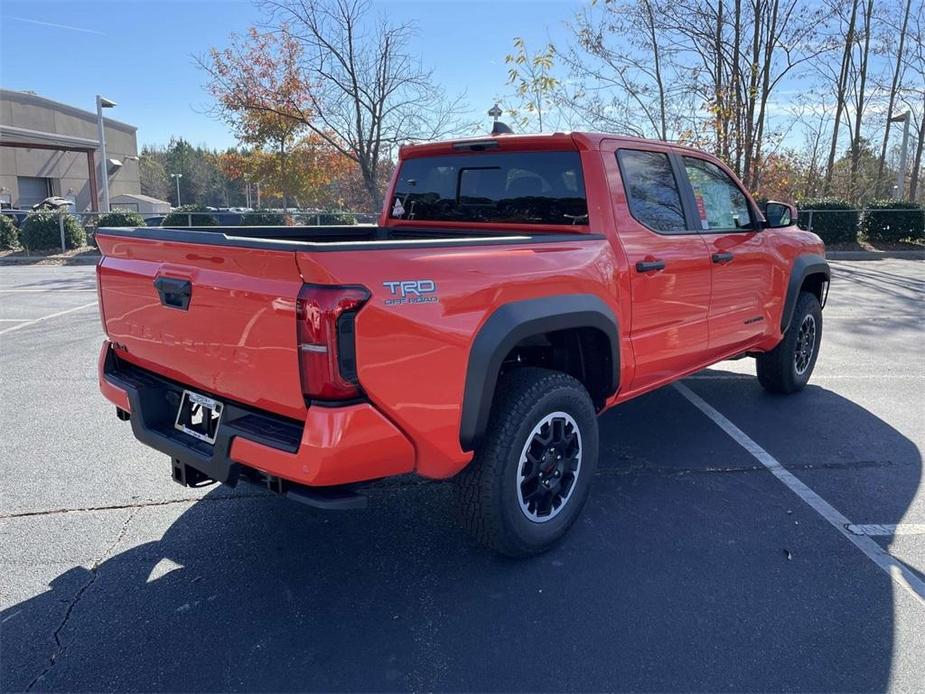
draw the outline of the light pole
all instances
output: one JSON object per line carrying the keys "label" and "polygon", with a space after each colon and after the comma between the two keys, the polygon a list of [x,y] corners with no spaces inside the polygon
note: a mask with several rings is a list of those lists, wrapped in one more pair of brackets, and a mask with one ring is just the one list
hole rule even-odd
{"label": "light pole", "polygon": [[896,191],[896,199],[903,199],[908,146],[909,141],[910,111],[905,112],[890,119],[890,122],[904,122],[903,139],[900,154],[900,160],[897,174]]}
{"label": "light pole", "polygon": [[97,94],[96,99],[98,122],[98,134],[100,149],[101,168],[102,172],[101,181],[102,185],[101,189],[102,193],[102,212],[110,212],[110,202],[108,176],[108,165],[106,151],[104,124],[102,109],[115,107],[117,103]]}
{"label": "light pole", "polygon": [[249,210],[251,207],[251,191],[249,178],[250,178],[248,174],[244,174],[243,179],[245,183],[246,206]]}
{"label": "light pole", "polygon": [[181,207],[180,192],[180,180],[184,174],[181,173],[173,173],[169,175],[175,179],[176,183],[177,203],[177,207]]}

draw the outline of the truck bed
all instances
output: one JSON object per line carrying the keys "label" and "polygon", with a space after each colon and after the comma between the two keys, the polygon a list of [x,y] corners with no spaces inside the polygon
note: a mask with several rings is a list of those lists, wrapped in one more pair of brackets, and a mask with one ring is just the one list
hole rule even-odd
{"label": "truck bed", "polygon": [[[594,254],[603,237],[585,232],[506,235],[501,231],[437,228],[389,228],[358,226],[298,227],[101,228],[95,236],[103,257],[97,269],[105,330],[124,361],[209,395],[293,419],[304,419],[306,406],[301,387],[296,329],[296,300],[305,283],[366,287],[373,296],[357,325],[361,353],[372,344],[391,349],[391,338],[409,318],[433,325],[456,322],[463,313],[473,324],[482,319],[486,300],[479,295],[503,280],[510,265],[557,274],[571,263],[588,261],[582,253],[571,252],[578,246]],[[407,280],[432,282],[434,304],[407,311],[394,309],[388,288]],[[367,358],[365,367],[394,358]],[[380,329],[378,321],[384,321],[382,337],[366,339]],[[370,387],[375,388],[377,378],[368,373]],[[454,308],[454,297],[462,303]]]}

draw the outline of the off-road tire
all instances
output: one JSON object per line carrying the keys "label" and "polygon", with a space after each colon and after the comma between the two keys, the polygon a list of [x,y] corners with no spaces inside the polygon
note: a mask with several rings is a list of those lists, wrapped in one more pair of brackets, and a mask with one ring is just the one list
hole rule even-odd
{"label": "off-road tire", "polygon": [[[546,551],[564,535],[579,515],[587,499],[597,464],[599,443],[596,412],[588,392],[579,381],[563,373],[534,367],[523,367],[505,375],[499,384],[492,407],[487,431],[480,443],[473,460],[456,478],[457,491],[463,526],[483,545],[508,556],[525,557]],[[535,441],[535,429],[551,416],[559,427],[564,421],[560,413],[565,413],[576,426],[566,425],[569,432],[579,431],[580,464],[567,497],[551,517],[539,522],[530,519],[528,510],[522,508],[521,456],[528,441]]]}
{"label": "off-road tire", "polygon": [[[818,357],[822,334],[822,312],[818,298],[810,292],[804,291],[799,294],[789,326],[781,342],[771,351],[758,355],[756,360],[758,380],[765,390],[773,393],[790,394],[802,390],[808,382]],[[797,353],[805,333],[801,333],[801,326],[808,325],[811,320],[813,328],[812,351],[801,372],[798,368],[799,355]]]}

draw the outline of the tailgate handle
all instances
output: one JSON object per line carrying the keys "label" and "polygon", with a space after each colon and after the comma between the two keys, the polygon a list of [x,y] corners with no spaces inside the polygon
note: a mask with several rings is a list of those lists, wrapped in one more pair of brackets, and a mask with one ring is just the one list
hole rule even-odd
{"label": "tailgate handle", "polygon": [[191,297],[191,282],[188,280],[164,277],[159,277],[154,280],[154,285],[159,294],[161,304],[168,307],[184,310],[188,310]]}

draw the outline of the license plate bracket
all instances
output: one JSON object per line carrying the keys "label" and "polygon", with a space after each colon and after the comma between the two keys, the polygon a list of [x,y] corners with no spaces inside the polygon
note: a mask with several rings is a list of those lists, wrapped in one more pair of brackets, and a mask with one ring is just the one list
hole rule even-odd
{"label": "license plate bracket", "polygon": [[184,390],[180,401],[174,426],[174,428],[209,444],[214,444],[216,439],[224,408],[222,403],[214,399],[189,390]]}

